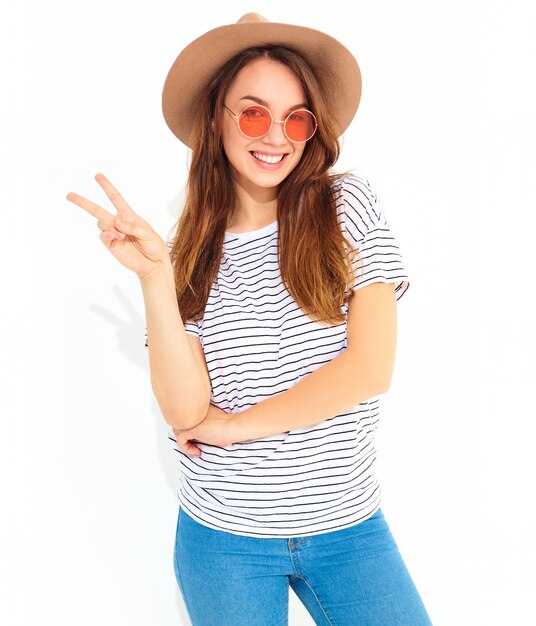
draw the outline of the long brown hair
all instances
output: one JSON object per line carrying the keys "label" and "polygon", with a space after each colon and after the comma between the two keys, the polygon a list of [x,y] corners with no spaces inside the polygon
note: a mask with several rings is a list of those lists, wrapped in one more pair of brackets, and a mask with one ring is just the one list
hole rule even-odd
{"label": "long brown hair", "polygon": [[317,80],[310,67],[297,52],[280,46],[269,45],[245,50],[228,61],[211,80],[200,103],[191,138],[192,156],[186,188],[185,205],[174,229],[176,233],[170,251],[179,308],[183,322],[202,319],[211,287],[218,274],[226,226],[235,206],[236,199],[230,164],[225,154],[221,139],[222,105],[227,92],[237,73],[250,62],[261,57],[278,61],[292,70],[302,84],[309,106],[316,116],[318,124],[317,132],[307,143],[299,163],[279,186],[277,201],[279,268],[283,283],[300,308],[313,320],[336,325],[345,321],[340,306],[348,300],[348,288],[352,280],[352,264],[347,261],[356,252],[343,236],[338,220],[332,182],[344,175],[330,173],[339,156],[340,148],[337,133]]}

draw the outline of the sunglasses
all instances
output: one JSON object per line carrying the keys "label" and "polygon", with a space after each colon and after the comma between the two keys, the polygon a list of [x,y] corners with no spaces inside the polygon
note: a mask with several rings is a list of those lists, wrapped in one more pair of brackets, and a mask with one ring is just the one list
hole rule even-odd
{"label": "sunglasses", "polygon": [[275,121],[269,109],[261,105],[252,105],[245,107],[238,116],[225,105],[224,106],[229,112],[238,122],[238,127],[241,133],[246,137],[252,139],[259,139],[268,133],[274,124],[283,124],[283,130],[286,137],[291,141],[297,143],[302,143],[307,141],[315,134],[317,127],[317,122],[315,117],[311,111],[303,108],[292,111],[284,120],[279,121]]}

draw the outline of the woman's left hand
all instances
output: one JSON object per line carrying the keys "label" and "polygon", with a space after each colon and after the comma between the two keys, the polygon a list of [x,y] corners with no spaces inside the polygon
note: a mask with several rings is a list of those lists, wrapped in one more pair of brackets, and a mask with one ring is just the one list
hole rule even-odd
{"label": "woman's left hand", "polygon": [[182,452],[188,455],[201,456],[201,451],[194,441],[221,446],[233,444],[231,430],[231,421],[236,415],[232,413],[228,413],[210,404],[207,414],[203,420],[193,428],[180,430],[173,428],[175,434],[177,443]]}

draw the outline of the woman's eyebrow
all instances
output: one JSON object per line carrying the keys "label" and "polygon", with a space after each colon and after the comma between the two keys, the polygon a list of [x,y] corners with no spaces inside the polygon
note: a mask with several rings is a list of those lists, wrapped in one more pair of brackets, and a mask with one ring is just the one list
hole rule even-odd
{"label": "woman's eyebrow", "polygon": [[[247,95],[243,97],[239,100],[247,100],[245,99],[251,100],[267,108],[269,108],[269,106],[267,102],[257,97],[251,95]],[[288,111],[296,110],[297,109],[305,108],[309,107],[307,103],[299,103],[301,104],[294,105],[290,107],[289,107]]]}

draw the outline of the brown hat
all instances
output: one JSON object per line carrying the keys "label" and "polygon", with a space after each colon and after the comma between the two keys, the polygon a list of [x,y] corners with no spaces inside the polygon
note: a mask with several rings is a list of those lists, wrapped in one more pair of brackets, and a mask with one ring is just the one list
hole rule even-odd
{"label": "brown hat", "polygon": [[200,36],[183,49],[170,68],[163,87],[162,100],[163,115],[170,129],[188,147],[198,101],[203,90],[217,70],[238,53],[248,48],[272,44],[289,47],[300,53],[310,65],[321,85],[324,95],[341,135],[350,124],[358,108],[361,96],[361,74],[357,61],[349,50],[334,38],[320,31],[300,26],[270,22],[257,13],[248,13],[240,18],[237,23],[215,28]]}

